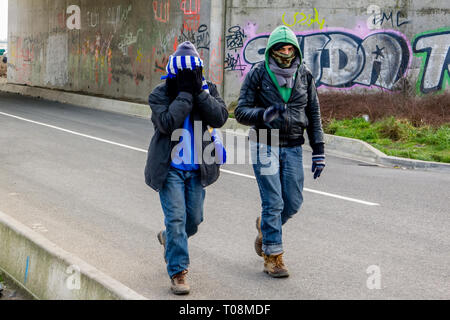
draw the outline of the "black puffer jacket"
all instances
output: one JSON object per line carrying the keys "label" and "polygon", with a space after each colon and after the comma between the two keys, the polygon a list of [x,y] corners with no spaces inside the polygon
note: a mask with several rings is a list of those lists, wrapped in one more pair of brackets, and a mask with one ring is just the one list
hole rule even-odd
{"label": "black puffer jacket", "polygon": [[[303,133],[306,128],[309,140],[315,154],[323,153],[324,143],[323,132],[321,121],[320,109],[317,92],[312,74],[303,63],[299,67],[290,99],[285,103],[275,84],[272,81],[265,67],[264,61],[256,64],[248,73],[241,88],[238,105],[234,113],[237,121],[242,124],[252,126],[256,129],[267,129],[270,135],[270,129],[279,129],[279,138],[281,147],[290,145],[296,142],[304,143]],[[286,104],[287,108],[282,117],[277,118],[268,124],[264,123],[263,116],[265,109],[276,104]]]}
{"label": "black puffer jacket", "polygon": [[[190,112],[193,121],[202,121],[202,137],[205,136],[209,141],[202,141],[201,151],[198,145],[197,155],[203,155],[204,150],[211,142],[211,136],[207,128],[208,125],[214,128],[219,128],[223,126],[228,118],[228,112],[225,104],[220,96],[216,87],[213,83],[208,82],[210,94],[205,91],[194,97],[190,93],[182,92],[172,101],[169,97],[166,83],[157,86],[149,96],[149,102],[152,112],[151,119],[155,128],[155,132],[149,145],[147,161],[145,169],[145,181],[148,186],[159,192],[165,182],[170,165],[172,149],[179,141],[171,141],[171,135],[177,129],[182,128],[184,121]],[[215,182],[218,178],[220,173],[218,163],[207,164],[203,160],[200,164],[201,178],[202,187],[205,187]],[[201,161],[203,157],[198,156]]]}

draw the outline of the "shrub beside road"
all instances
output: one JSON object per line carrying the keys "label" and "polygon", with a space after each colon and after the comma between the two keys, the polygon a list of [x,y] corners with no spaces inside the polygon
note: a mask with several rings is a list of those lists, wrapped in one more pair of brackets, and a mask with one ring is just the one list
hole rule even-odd
{"label": "shrub beside road", "polygon": [[379,121],[369,122],[362,118],[357,118],[341,120],[333,120],[325,126],[325,132],[330,134],[359,139],[364,141],[388,155],[393,156],[428,161],[432,161],[450,163],[450,124],[446,124],[438,127],[434,127],[427,125],[417,127],[412,125],[411,121],[404,119],[396,119],[392,116]]}

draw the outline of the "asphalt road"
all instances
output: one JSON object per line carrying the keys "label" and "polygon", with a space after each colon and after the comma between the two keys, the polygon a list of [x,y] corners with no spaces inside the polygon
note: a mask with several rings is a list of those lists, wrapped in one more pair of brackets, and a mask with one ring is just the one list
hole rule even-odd
{"label": "asphalt road", "polygon": [[0,93],[0,210],[39,232],[53,242],[150,299],[450,299],[450,174],[378,167],[351,160],[328,156],[326,170],[315,182],[310,171],[311,154],[304,150],[305,184],[304,202],[301,211],[284,227],[285,261],[292,275],[286,279],[272,279],[262,272],[263,260],[254,253],[253,244],[256,233],[254,222],[260,211],[259,193],[250,165],[225,165],[219,181],[206,189],[205,220],[189,243],[191,259],[190,273],[191,294],[185,298],[171,295],[162,250],[155,236],[163,227],[163,216],[157,193],[145,185],[143,174],[148,146],[153,130],[149,120],[53,102]]}

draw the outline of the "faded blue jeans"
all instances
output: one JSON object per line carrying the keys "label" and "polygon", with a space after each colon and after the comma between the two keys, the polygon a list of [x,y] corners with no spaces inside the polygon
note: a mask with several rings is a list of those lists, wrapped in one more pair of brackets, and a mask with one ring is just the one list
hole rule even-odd
{"label": "faded blue jeans", "polygon": [[303,201],[302,190],[303,192],[304,178],[302,155],[302,147],[274,147],[250,141],[250,145],[253,168],[258,185],[262,204],[262,216],[261,229],[263,236],[263,250],[266,255],[271,255],[278,254],[283,252],[282,238],[282,227],[287,221],[290,218],[299,211]]}
{"label": "faded blue jeans", "polygon": [[192,171],[183,171],[170,166],[166,180],[159,193],[161,203],[165,218],[164,220],[166,229],[163,234],[166,240],[165,249],[165,256],[167,263],[167,269],[168,273],[171,278],[176,274],[188,268],[190,262],[188,248],[188,238],[194,235],[198,230],[198,226],[203,220],[203,205],[206,191],[201,184],[201,175],[200,170]]}

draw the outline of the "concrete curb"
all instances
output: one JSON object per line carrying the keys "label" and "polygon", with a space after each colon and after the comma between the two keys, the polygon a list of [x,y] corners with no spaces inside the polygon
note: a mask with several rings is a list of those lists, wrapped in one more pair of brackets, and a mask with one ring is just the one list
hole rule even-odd
{"label": "concrete curb", "polygon": [[[435,162],[424,161],[388,156],[365,142],[360,140],[325,134],[326,154],[358,160],[371,163],[377,165],[410,169],[415,169],[430,170],[450,173],[450,164]],[[27,96],[37,97],[49,100],[102,110],[140,117],[149,119],[152,114],[148,105],[98,97],[47,89],[6,83],[5,81],[0,81],[0,91],[15,93]],[[235,119],[230,118],[222,129],[246,132],[250,127],[239,124]],[[307,142],[304,146],[306,150],[311,150]]]}
{"label": "concrete curb", "polygon": [[0,211],[0,268],[19,285],[37,299],[50,300],[145,300],[147,299],[117,281],[106,275],[77,257],[65,251],[24,225]]}
{"label": "concrete curb", "polygon": [[61,91],[35,87],[27,86],[5,83],[4,81],[0,81],[0,91],[19,94],[21,95],[39,98],[63,103],[67,103],[79,106],[91,108],[118,113],[148,118],[150,115],[150,109],[148,105],[112,99],[104,98]]}

